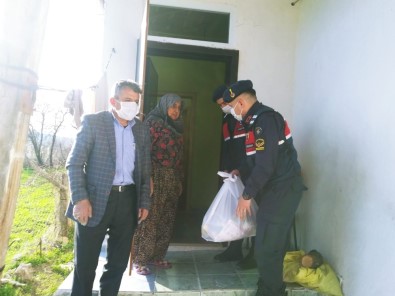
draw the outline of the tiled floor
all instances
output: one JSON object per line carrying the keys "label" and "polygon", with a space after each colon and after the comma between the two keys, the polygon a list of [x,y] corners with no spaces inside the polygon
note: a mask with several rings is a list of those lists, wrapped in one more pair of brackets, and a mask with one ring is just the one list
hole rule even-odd
{"label": "tiled floor", "polygon": [[[175,295],[180,296],[184,295],[193,296],[208,296],[221,295],[246,296],[255,295],[258,275],[256,269],[248,270],[242,270],[238,269],[235,262],[218,263],[213,260],[213,256],[223,250],[220,244],[198,245],[171,245],[168,252],[166,259],[172,262],[173,267],[169,269],[159,269],[152,267],[153,274],[146,276],[139,275],[133,270],[130,277],[127,269],[124,275],[121,284],[119,295],[147,295],[152,294],[164,296],[170,296]],[[304,289],[300,287],[288,287],[288,296],[318,295],[318,294]],[[71,282],[71,274],[53,296],[65,296],[70,294]],[[98,281],[104,262],[104,253],[100,260],[95,283],[94,288],[96,295],[99,287]]]}

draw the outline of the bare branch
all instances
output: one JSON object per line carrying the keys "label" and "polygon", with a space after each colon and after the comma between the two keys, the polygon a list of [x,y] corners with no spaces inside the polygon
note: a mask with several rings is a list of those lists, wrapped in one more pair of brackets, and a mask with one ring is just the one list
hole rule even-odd
{"label": "bare branch", "polygon": [[55,178],[54,175],[49,173],[44,169],[40,167],[36,164],[33,162],[31,162],[31,165],[35,172],[39,175],[47,180],[56,187],[62,190],[68,191],[68,188]]}

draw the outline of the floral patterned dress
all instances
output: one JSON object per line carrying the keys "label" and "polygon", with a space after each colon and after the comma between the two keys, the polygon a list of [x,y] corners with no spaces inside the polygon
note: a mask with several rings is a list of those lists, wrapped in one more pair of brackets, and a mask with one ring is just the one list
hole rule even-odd
{"label": "floral patterned dress", "polygon": [[183,156],[183,138],[182,134],[177,132],[163,120],[147,120],[150,127],[151,139],[152,143],[151,148],[152,176],[154,185],[153,198],[152,204],[147,219],[140,224],[135,234],[132,254],[136,254],[132,261],[140,266],[144,266],[152,262],[163,260],[166,254],[169,245],[173,230],[177,208],[178,200],[182,188],[181,187],[183,176],[182,162]]}

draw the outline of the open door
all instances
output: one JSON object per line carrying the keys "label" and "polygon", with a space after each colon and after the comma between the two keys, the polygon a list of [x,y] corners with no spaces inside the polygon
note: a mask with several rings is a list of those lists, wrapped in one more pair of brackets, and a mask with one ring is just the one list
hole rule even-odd
{"label": "open door", "polygon": [[204,243],[200,229],[203,217],[215,196],[218,190],[219,177],[217,175],[220,163],[222,119],[223,114],[216,104],[212,102],[211,97],[213,90],[221,84],[237,81],[238,52],[236,51],[177,44],[163,43],[148,40],[147,44],[145,98],[144,113],[148,113],[162,95],[168,92],[176,93],[181,96],[183,103],[184,137],[184,177],[183,191],[179,201],[172,243]]}
{"label": "open door", "polygon": [[211,99],[212,91],[221,84],[237,81],[238,63],[238,51],[198,46],[176,44],[151,41],[147,41],[149,18],[149,0],[146,1],[139,44],[136,79],[144,87],[140,111],[147,115],[156,105],[161,96],[169,92],[177,93],[183,99],[184,141],[184,180],[182,196],[180,196],[172,243],[202,243],[200,228],[203,216],[210,205],[218,190],[219,179],[217,173],[220,163],[222,119],[223,114]]}
{"label": "open door", "polygon": [[146,59],[145,82],[144,87],[145,85],[144,92],[144,107],[143,111],[144,115],[146,115],[157,105],[158,99],[158,74],[149,56]]}
{"label": "open door", "polygon": [[146,60],[147,40],[148,33],[149,17],[149,0],[146,0],[145,2],[143,18],[142,19],[140,37],[138,41],[137,61],[136,66],[137,64],[136,71],[136,79],[142,88],[143,92],[140,103],[140,119],[143,120],[144,100],[145,95],[144,91],[145,87],[146,65],[145,60]]}

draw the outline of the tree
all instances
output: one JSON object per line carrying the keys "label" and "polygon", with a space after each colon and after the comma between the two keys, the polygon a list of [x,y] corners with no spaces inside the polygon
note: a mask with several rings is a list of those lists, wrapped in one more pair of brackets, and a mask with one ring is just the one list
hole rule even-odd
{"label": "tree", "polygon": [[[54,149],[56,141],[58,131],[59,131],[65,121],[67,114],[68,116],[68,111],[64,110],[58,110],[55,115],[54,120],[53,128],[52,139],[50,147],[49,158],[49,165],[51,168],[54,167],[53,159],[54,153]],[[58,146],[61,147],[63,146]]]}
{"label": "tree", "polygon": [[[28,138],[34,151],[27,151],[26,159],[30,167],[39,175],[43,177],[53,184],[55,188],[54,192],[56,208],[55,215],[55,231],[54,236],[58,239],[66,236],[69,228],[68,221],[64,214],[68,204],[68,189],[67,176],[64,170],[52,169],[58,167],[64,167],[66,158],[71,146],[71,141],[70,137],[72,133],[68,133],[69,142],[67,142],[67,137],[59,137],[59,133],[65,129],[67,124],[71,124],[72,118],[68,110],[56,103],[61,98],[54,95],[50,95],[51,99],[50,103],[42,102],[37,102],[30,123],[28,133]],[[29,156],[34,156],[34,160],[30,159]],[[71,131],[75,131],[74,127]]]}
{"label": "tree", "polygon": [[[44,133],[44,129],[46,112],[45,108],[41,108],[41,109],[42,110],[37,112],[37,109],[33,110],[35,111],[33,116],[40,116],[42,120],[38,120],[39,124],[32,125],[32,121],[32,118],[29,124],[28,139],[33,147],[37,162],[38,166],[44,166],[44,162],[42,154],[42,149]],[[40,128],[37,131],[36,127]]]}
{"label": "tree", "polygon": [[[52,168],[56,166],[62,166],[64,163],[64,156],[69,151],[62,151],[65,149],[69,149],[65,143],[64,139],[58,143],[57,140],[59,139],[58,135],[61,130],[63,130],[66,124],[71,121],[71,117],[65,108],[51,106],[49,103],[42,103],[36,105],[29,127],[28,136],[29,141],[31,144],[33,149],[35,161],[38,166]],[[30,155],[28,150],[27,155],[28,159]]]}

